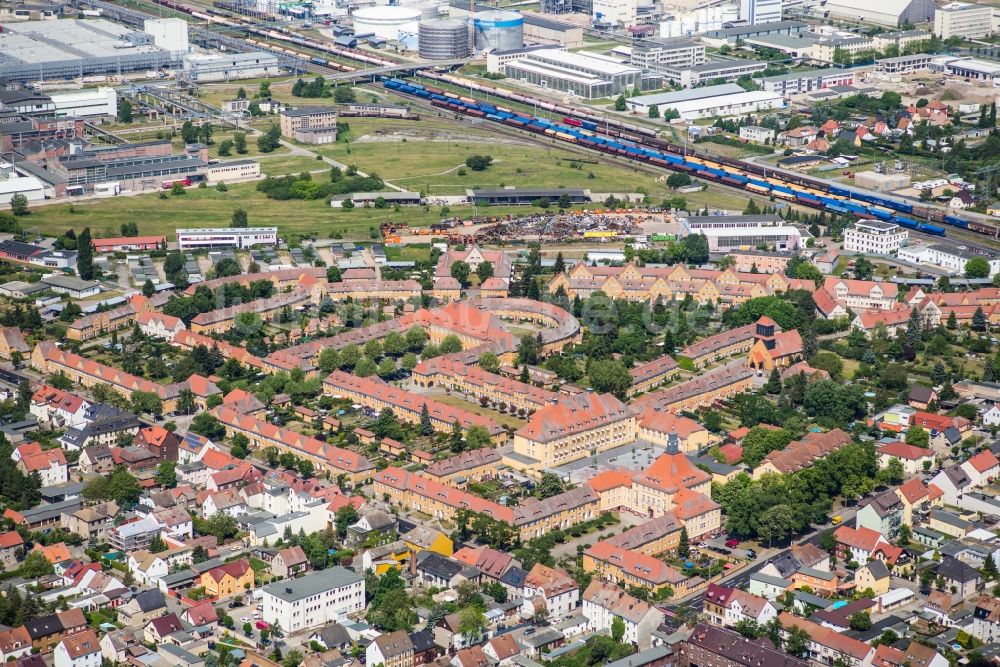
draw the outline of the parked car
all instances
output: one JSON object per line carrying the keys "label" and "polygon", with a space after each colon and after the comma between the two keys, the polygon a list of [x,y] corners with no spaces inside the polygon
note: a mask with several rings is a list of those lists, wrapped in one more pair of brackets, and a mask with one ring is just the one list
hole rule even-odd
{"label": "parked car", "polygon": [[740,540],[736,538],[730,538],[725,541],[725,546],[729,548],[735,548],[740,544]]}
{"label": "parked car", "polygon": [[255,623],[256,628],[261,630],[268,629],[270,625],[266,622],[262,620],[257,620],[256,625]]}

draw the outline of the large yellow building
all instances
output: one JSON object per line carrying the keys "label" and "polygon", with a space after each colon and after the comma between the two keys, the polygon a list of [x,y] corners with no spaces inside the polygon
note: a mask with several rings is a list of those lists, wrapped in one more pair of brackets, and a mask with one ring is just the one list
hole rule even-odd
{"label": "large yellow building", "polygon": [[505,463],[519,469],[532,471],[559,466],[634,442],[637,435],[636,417],[629,407],[610,394],[586,393],[561,397],[556,403],[547,405],[533,414],[528,424],[514,433],[514,456],[505,457]]}
{"label": "large yellow building", "polygon": [[253,588],[255,582],[253,569],[247,559],[242,558],[208,570],[200,576],[200,585],[204,588],[207,595],[220,599],[243,593]]}

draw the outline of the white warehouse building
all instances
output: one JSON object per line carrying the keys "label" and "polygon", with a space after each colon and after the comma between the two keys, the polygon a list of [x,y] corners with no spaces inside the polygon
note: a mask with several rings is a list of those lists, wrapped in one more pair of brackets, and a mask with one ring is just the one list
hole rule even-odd
{"label": "white warehouse building", "polygon": [[935,14],[935,0],[840,0],[828,0],[817,4],[812,9],[813,14],[827,19],[855,21],[864,24],[898,27],[905,23],[916,24],[933,21]]}
{"label": "white warehouse building", "polygon": [[55,115],[61,117],[68,117],[115,116],[117,113],[118,101],[116,89],[110,87],[103,86],[96,88],[82,89],[77,91],[57,92],[49,94],[55,107]]}
{"label": "white warehouse building", "polygon": [[989,278],[1000,272],[1000,254],[996,253],[984,254],[971,251],[965,247],[942,243],[936,243],[929,245],[917,245],[899,248],[897,255],[897,259],[915,264],[933,266],[953,274],[964,274],[966,263],[974,257],[983,257],[988,261],[990,268]]}
{"label": "white warehouse building", "polygon": [[642,115],[647,114],[650,107],[656,105],[661,113],[668,108],[676,110],[684,120],[693,120],[717,117],[750,114],[762,111],[784,108],[785,102],[781,94],[765,91],[746,91],[736,84],[725,84],[675,92],[634,97],[627,100],[628,107],[633,111]]}
{"label": "white warehouse building", "polygon": [[259,246],[277,246],[278,242],[277,227],[251,228],[216,228],[194,229],[176,229],[178,248],[182,251],[226,248],[241,249]]}

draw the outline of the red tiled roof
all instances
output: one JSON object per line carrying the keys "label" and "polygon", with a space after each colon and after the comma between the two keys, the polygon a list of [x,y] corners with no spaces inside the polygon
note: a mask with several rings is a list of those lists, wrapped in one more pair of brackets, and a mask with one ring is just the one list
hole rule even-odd
{"label": "red tiled roof", "polygon": [[0,548],[6,549],[23,545],[24,543],[23,539],[17,531],[9,531],[0,534]]}
{"label": "red tiled roof", "polygon": [[990,450],[985,449],[968,459],[968,463],[976,470],[981,473],[985,472],[1000,465],[1000,462],[997,458]]}
{"label": "red tiled roof", "polygon": [[877,449],[878,453],[901,459],[910,460],[917,460],[927,457],[933,457],[932,450],[907,444],[903,441],[897,441],[882,446]]}
{"label": "red tiled roof", "polygon": [[634,483],[653,488],[670,493],[675,493],[682,488],[688,488],[701,485],[711,480],[710,475],[697,467],[682,453],[665,453],[660,456],[645,470],[634,476]]}
{"label": "red tiled roof", "polygon": [[854,528],[842,525],[835,530],[834,535],[837,542],[852,547],[864,550],[870,553],[874,551],[877,545],[884,540],[883,536],[877,531],[866,527]]}
{"label": "red tiled roof", "polygon": [[632,487],[632,472],[627,470],[621,470],[607,470],[589,479],[587,483],[593,488],[595,492],[602,493],[615,488],[623,486]]}

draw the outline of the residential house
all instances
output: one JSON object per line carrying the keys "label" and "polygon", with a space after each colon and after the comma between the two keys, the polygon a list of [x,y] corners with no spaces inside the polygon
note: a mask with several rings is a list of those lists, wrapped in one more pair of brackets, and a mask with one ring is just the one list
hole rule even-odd
{"label": "residential house", "polygon": [[743,621],[752,621],[760,625],[764,624],[777,617],[777,608],[766,599],[735,588],[728,587],[713,583],[709,585],[704,594],[704,611],[710,624],[719,626],[732,627]]}
{"label": "residential house", "polygon": [[921,474],[934,465],[935,457],[934,452],[930,449],[918,447],[907,444],[903,441],[896,441],[880,446],[877,450],[880,468],[886,467],[892,459],[898,459],[902,465],[904,473],[909,476]]}
{"label": "residential house", "polygon": [[625,625],[624,641],[638,645],[641,649],[650,648],[652,641],[652,633],[665,619],[663,612],[647,603],[630,596],[618,586],[594,579],[583,594],[582,612],[588,621],[588,628],[593,631],[610,632],[615,617],[621,619]]}
{"label": "residential house", "polygon": [[837,545],[837,555],[842,562],[853,561],[860,563],[865,563],[873,557],[878,547],[883,544],[890,544],[880,532],[866,527],[852,528],[842,525],[835,530],[834,535]]}
{"label": "residential house", "polygon": [[904,510],[903,503],[894,491],[888,490],[878,495],[863,501],[856,515],[856,527],[868,528],[879,533],[890,541],[898,537],[899,529],[903,522]]}
{"label": "residential house", "polygon": [[876,650],[868,644],[806,619],[795,616],[787,612],[782,612],[779,617],[785,634],[793,626],[800,628],[809,636],[808,653],[810,660],[824,664],[833,664],[835,660],[839,660],[848,667],[866,667],[871,664]]}
{"label": "residential house", "polygon": [[81,632],[65,636],[56,647],[54,653],[54,667],[100,667],[102,663],[101,649],[98,638],[94,630],[88,629]]}
{"label": "residential house", "polygon": [[24,554],[24,541],[20,534],[16,531],[9,531],[0,534],[0,560],[6,568],[12,568],[20,559]]}
{"label": "residential house", "polygon": [[872,590],[875,596],[882,595],[889,591],[891,580],[889,570],[881,560],[872,560],[860,567],[855,573],[855,578],[856,590],[861,591]]}
{"label": "residential house", "polygon": [[263,608],[262,616],[284,631],[290,633],[346,620],[348,614],[363,611],[365,604],[365,584],[364,577],[341,567],[337,566],[293,579],[279,581],[263,587],[261,602]]}
{"label": "residential house", "polygon": [[414,648],[409,636],[405,630],[398,630],[393,632],[385,633],[378,636],[368,646],[365,653],[366,657],[365,664],[374,666],[380,664],[384,667],[414,667]]}
{"label": "residential house", "polygon": [[110,501],[82,508],[70,512],[63,512],[61,516],[61,526],[71,532],[79,535],[85,540],[95,539],[99,542],[105,541],[109,533],[114,527],[114,521],[119,509],[117,503]]}
{"label": "residential house", "polygon": [[254,587],[254,571],[248,559],[242,558],[211,569],[201,574],[200,585],[204,587],[206,594],[221,599],[240,594]]}
{"label": "residential house", "polygon": [[17,467],[24,475],[38,474],[42,487],[56,486],[68,482],[68,464],[63,450],[58,448],[43,450],[39,443],[35,442],[19,446],[15,451]]}
{"label": "residential house", "polygon": [[985,643],[991,644],[1000,639],[1000,598],[986,594],[981,594],[975,604],[970,632],[975,638]]}
{"label": "residential house", "polygon": [[944,556],[938,566],[936,576],[944,581],[945,587],[964,598],[968,598],[982,589],[984,584],[977,570],[956,558]]}
{"label": "residential house", "polygon": [[142,628],[151,619],[161,615],[167,610],[164,594],[157,587],[137,592],[132,599],[118,608],[118,617],[120,622],[132,628]]}
{"label": "residential house", "polygon": [[345,542],[348,546],[364,545],[369,547],[393,541],[398,533],[398,523],[394,515],[374,507],[363,510],[358,521],[348,527]]}
{"label": "residential house", "polygon": [[729,667],[808,667],[809,663],[775,648],[768,639],[749,640],[739,633],[725,628],[703,623],[699,623],[687,638],[675,647],[677,659],[676,664],[685,667],[699,665],[723,665]]}
{"label": "residential house", "polygon": [[143,636],[145,641],[152,644],[161,644],[169,635],[184,630],[183,625],[175,613],[170,613],[148,620],[143,629]]}
{"label": "residential house", "polygon": [[272,575],[283,578],[290,578],[302,573],[309,571],[310,565],[308,558],[301,546],[296,546],[285,548],[278,551],[270,562],[270,568]]}
{"label": "residential house", "polygon": [[522,614],[531,617],[545,616],[550,617],[561,617],[567,615],[579,605],[579,588],[574,579],[565,571],[536,563],[528,573],[524,581],[523,605]]}
{"label": "residential house", "polygon": [[71,609],[67,611],[41,616],[24,623],[24,627],[30,637],[32,649],[42,654],[51,652],[63,637],[85,630],[88,624],[82,610],[78,609]]}
{"label": "residential house", "polygon": [[181,620],[189,625],[197,627],[202,626],[209,626],[219,622],[219,616],[212,601],[208,600],[189,607],[182,613]]}

